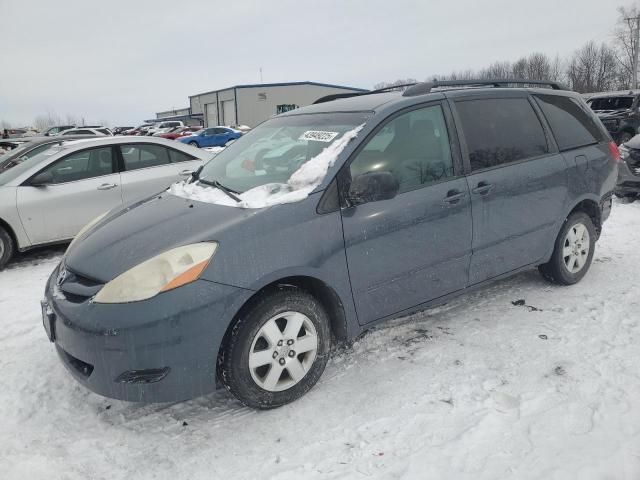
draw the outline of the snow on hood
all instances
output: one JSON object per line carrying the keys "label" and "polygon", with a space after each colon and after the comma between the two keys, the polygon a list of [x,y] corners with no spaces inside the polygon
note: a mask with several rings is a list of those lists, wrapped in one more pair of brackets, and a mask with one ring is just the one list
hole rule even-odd
{"label": "snow on hood", "polygon": [[340,138],[304,164],[292,174],[287,183],[274,183],[262,185],[246,191],[238,195],[242,202],[236,202],[219,189],[194,183],[175,183],[167,190],[171,194],[188,199],[197,201],[241,208],[262,208],[279,204],[298,202],[304,199],[321,184],[329,168],[333,166],[337,158],[351,140],[355,138],[365,125],[363,124],[345,133],[341,138]]}

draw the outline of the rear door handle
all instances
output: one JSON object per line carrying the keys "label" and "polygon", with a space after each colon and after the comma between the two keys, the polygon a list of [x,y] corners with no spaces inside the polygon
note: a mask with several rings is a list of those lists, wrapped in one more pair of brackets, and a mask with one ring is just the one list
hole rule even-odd
{"label": "rear door handle", "polygon": [[480,182],[476,188],[472,189],[472,193],[476,194],[485,195],[489,193],[494,187],[494,185],[483,181],[484,182]]}
{"label": "rear door handle", "polygon": [[184,170],[178,173],[180,174],[178,175],[183,176],[188,176],[192,175],[193,171],[191,170]]}
{"label": "rear door handle", "polygon": [[105,183],[97,187],[97,190],[109,190],[114,188],[118,186],[115,184],[114,184]]}
{"label": "rear door handle", "polygon": [[460,190],[451,190],[447,192],[447,196],[443,199],[443,203],[448,204],[455,204],[459,202],[465,195],[464,193],[459,191]]}

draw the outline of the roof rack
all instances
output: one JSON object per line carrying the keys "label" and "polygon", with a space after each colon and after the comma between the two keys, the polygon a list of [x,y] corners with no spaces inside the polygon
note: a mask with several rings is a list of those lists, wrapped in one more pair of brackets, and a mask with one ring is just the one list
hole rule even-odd
{"label": "roof rack", "polygon": [[496,88],[511,87],[515,85],[528,86],[547,86],[554,90],[568,90],[563,85],[558,82],[523,79],[495,79],[481,80],[460,80],[440,81],[436,80],[429,82],[424,82],[416,84],[404,91],[403,95],[408,97],[426,94],[431,92],[434,88],[453,87],[479,87],[490,86]]}
{"label": "roof rack", "polygon": [[338,99],[366,95],[381,93],[395,90],[406,87],[410,87],[418,84],[414,82],[410,83],[390,86],[374,90],[361,92],[353,92],[333,94],[328,95],[320,98],[313,103],[314,104],[324,103]]}

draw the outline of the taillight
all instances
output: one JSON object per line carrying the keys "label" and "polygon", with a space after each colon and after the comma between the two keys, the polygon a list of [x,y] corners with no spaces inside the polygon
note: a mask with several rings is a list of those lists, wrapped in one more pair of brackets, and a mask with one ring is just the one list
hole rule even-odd
{"label": "taillight", "polygon": [[610,141],[608,145],[612,157],[615,162],[621,162],[621,155],[619,150],[618,147],[614,141]]}

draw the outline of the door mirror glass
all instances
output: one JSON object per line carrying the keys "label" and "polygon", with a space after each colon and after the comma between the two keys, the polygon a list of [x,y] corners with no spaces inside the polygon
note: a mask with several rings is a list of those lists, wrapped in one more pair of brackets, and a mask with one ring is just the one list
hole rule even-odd
{"label": "door mirror glass", "polygon": [[399,184],[396,178],[392,173],[384,171],[379,172],[369,172],[356,176],[351,183],[348,194],[348,200],[351,205],[356,205],[376,201],[392,199],[398,194],[399,188]]}
{"label": "door mirror glass", "polygon": [[49,171],[44,171],[32,178],[31,183],[30,181],[31,186],[38,187],[49,185],[54,183],[54,179],[53,174]]}

